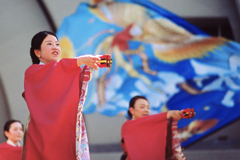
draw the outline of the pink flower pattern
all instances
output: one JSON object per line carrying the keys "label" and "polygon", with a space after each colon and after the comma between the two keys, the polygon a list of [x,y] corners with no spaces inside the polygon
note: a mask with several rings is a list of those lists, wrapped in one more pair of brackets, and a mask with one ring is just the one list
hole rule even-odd
{"label": "pink flower pattern", "polygon": [[[82,113],[83,107],[86,97],[88,85],[88,83],[91,78],[91,72],[90,67],[86,66],[85,66],[82,71],[84,71],[84,77],[82,83],[82,88],[81,90],[79,103],[78,110],[76,128],[76,160],[90,160],[90,155],[89,150],[87,133],[85,124]],[[85,72],[84,70],[85,68]]]}

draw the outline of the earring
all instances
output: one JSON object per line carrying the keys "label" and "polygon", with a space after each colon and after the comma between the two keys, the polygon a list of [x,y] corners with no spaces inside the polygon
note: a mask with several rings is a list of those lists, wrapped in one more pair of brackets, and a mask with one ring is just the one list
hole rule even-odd
{"label": "earring", "polygon": [[132,119],[135,119],[135,117],[136,116],[132,115]]}
{"label": "earring", "polygon": [[42,56],[39,55],[38,57],[40,58]]}

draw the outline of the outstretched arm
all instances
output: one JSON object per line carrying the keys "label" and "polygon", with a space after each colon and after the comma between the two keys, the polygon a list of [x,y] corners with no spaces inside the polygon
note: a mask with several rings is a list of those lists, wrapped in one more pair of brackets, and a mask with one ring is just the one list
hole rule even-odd
{"label": "outstretched arm", "polygon": [[171,110],[173,111],[168,111],[167,115],[167,119],[172,118],[173,118],[178,121],[178,120],[182,119],[182,115],[181,117],[182,113],[182,112],[178,110]]}
{"label": "outstretched arm", "polygon": [[93,68],[97,70],[98,68],[100,57],[98,56],[88,55],[85,55],[77,57],[77,65],[80,66],[84,64]]}

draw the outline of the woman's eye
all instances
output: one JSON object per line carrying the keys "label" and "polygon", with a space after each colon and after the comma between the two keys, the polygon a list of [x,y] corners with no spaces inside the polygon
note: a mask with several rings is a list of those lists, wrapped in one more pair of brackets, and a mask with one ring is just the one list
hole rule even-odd
{"label": "woman's eye", "polygon": [[57,43],[56,45],[58,46],[61,45]]}

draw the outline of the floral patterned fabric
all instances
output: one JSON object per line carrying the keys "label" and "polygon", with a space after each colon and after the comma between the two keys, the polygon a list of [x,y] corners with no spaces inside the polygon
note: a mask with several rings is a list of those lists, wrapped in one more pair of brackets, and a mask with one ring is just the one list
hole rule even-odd
{"label": "floral patterned fabric", "polygon": [[90,160],[89,148],[88,144],[88,140],[86,128],[82,113],[83,107],[87,92],[88,82],[91,78],[91,72],[92,74],[90,67],[86,66],[85,66],[82,71],[80,75],[84,75],[81,77],[80,78],[80,98],[79,102],[77,118],[76,131],[76,156],[77,160]]}

